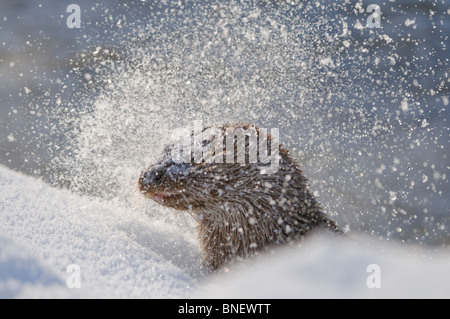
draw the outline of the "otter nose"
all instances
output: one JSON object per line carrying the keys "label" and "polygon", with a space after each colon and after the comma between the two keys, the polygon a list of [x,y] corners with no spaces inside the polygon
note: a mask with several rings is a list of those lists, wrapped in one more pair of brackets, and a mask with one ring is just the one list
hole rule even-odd
{"label": "otter nose", "polygon": [[153,186],[159,184],[166,173],[167,169],[162,165],[155,165],[148,170],[144,171],[141,175],[139,182],[141,189],[148,190],[153,184]]}

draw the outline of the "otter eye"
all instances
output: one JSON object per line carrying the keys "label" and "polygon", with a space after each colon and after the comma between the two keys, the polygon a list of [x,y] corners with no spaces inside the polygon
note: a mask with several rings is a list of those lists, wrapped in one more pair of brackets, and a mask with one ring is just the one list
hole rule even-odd
{"label": "otter eye", "polygon": [[172,180],[176,181],[183,177],[189,176],[191,165],[187,164],[183,164],[179,165],[175,164],[173,164],[166,167],[166,173]]}

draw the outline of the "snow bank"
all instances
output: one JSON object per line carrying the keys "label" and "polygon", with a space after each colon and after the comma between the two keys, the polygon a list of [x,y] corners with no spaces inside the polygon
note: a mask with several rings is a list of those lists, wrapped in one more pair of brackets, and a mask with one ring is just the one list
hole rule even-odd
{"label": "snow bank", "polygon": [[[62,298],[173,298],[195,297],[240,298],[363,297],[450,297],[450,251],[443,251],[430,253],[411,246],[394,248],[392,244],[381,247],[360,239],[355,243],[354,237],[337,241],[324,237],[313,237],[298,245],[279,250],[265,256],[261,256],[213,275],[201,268],[200,254],[192,233],[180,231],[178,226],[160,221],[136,211],[50,187],[38,180],[0,167],[0,298],[37,298],[41,297]],[[366,283],[368,277],[375,274],[367,272],[367,267],[372,264],[380,265],[380,288],[369,289]],[[66,272],[70,264],[79,267],[79,288],[69,288],[76,272]],[[159,213],[167,211],[155,206]]]}
{"label": "snow bank", "polygon": [[[198,251],[183,234],[178,234],[176,228],[165,225],[132,211],[126,210],[91,199],[74,195],[67,191],[52,188],[41,182],[0,167],[0,241],[1,245],[0,260],[0,297],[89,297],[112,298],[132,297],[159,298],[176,298],[188,296],[191,288],[201,274]],[[80,288],[69,289],[66,284],[72,273],[67,273],[67,267],[73,264],[79,266]]]}
{"label": "snow bank", "polygon": [[412,247],[400,249],[388,246],[380,247],[360,238],[358,244],[352,239],[339,240],[325,237],[315,237],[296,247],[291,247],[260,258],[236,271],[218,275],[206,285],[197,291],[199,297],[224,298],[450,298],[450,255],[447,250],[445,258],[436,253],[431,254]]}

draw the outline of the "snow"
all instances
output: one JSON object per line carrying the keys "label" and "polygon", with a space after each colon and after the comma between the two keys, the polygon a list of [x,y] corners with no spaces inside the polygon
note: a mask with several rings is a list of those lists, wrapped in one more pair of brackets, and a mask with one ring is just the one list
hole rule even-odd
{"label": "snow", "polygon": [[[208,272],[202,265],[198,246],[187,222],[184,230],[174,222],[162,220],[154,216],[174,211],[152,206],[155,211],[147,215],[131,208],[123,208],[118,203],[102,201],[52,187],[33,177],[29,177],[0,166],[0,298],[235,298],[345,298],[450,297],[450,251],[442,249],[430,252],[418,247],[391,242],[382,243],[351,233],[345,238],[338,240],[317,234],[300,243],[237,263],[215,273]],[[366,283],[371,273],[367,273],[368,265],[380,265],[381,288],[369,289]],[[78,289],[71,281],[78,266],[80,276]]]}
{"label": "snow", "polygon": [[[0,168],[0,191],[1,195],[0,212],[0,239],[1,243],[0,266],[0,297],[62,297],[133,298],[137,297],[156,298],[177,298],[187,296],[196,279],[201,273],[197,249],[192,247],[183,236],[166,227],[131,211],[124,211],[112,205],[76,195],[64,190],[54,189],[37,180]],[[80,267],[81,289],[70,289],[65,285],[69,275],[66,271],[68,266],[74,264]],[[187,262],[192,264],[182,268],[177,264]]]}
{"label": "snow", "polygon": [[[358,244],[353,237],[340,241],[322,236],[317,236],[296,247],[290,247],[257,259],[236,272],[219,275],[195,293],[202,297],[222,298],[362,298],[450,298],[450,255],[448,250],[444,255],[426,253],[412,247],[396,248],[391,245],[374,245],[366,238],[358,238]],[[380,282],[379,288],[369,288],[373,271],[369,271],[373,265],[379,266]]]}

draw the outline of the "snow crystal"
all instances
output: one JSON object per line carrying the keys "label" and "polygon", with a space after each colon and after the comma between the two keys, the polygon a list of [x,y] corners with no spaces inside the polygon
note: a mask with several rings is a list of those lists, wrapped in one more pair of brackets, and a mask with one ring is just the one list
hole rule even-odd
{"label": "snow crystal", "polygon": [[400,108],[403,112],[407,112],[409,109],[408,101],[407,100],[403,100],[401,103]]}

